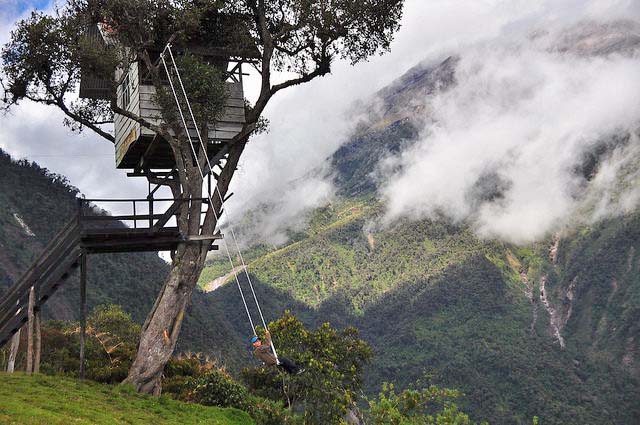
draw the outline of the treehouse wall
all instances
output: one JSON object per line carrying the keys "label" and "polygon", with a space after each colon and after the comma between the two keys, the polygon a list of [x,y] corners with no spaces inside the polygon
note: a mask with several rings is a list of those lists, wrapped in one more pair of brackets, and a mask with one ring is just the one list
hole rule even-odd
{"label": "treehouse wall", "polygon": [[[115,137],[116,165],[119,165],[132,144],[136,142],[140,136],[140,124],[119,114],[115,114],[114,122],[115,128]],[[117,102],[120,107],[140,116],[140,90],[138,64],[134,63],[129,67],[128,76],[124,82],[117,87]],[[115,76],[120,79],[120,74]]]}
{"label": "treehouse wall", "polygon": [[[146,150],[154,139],[155,133],[132,120],[116,114],[115,121],[115,135],[116,167],[121,168],[132,168],[137,166],[144,155],[146,164],[152,168],[171,168],[173,164],[172,154],[166,142],[161,142],[150,151]],[[117,89],[118,105],[154,124],[160,124],[162,120],[161,109],[155,99],[155,86],[141,83],[138,64],[133,64],[128,72],[128,76]],[[243,85],[241,81],[229,81],[226,83],[228,96],[222,116],[216,123],[208,125],[208,140],[210,144],[207,149],[211,150],[215,144],[230,140],[241,131],[245,120]],[[198,139],[197,133],[186,109],[184,113],[192,140],[197,143]]]}
{"label": "treehouse wall", "polygon": [[[241,130],[245,121],[243,88],[241,82],[226,82],[227,87],[228,97],[223,114],[215,124],[209,124],[208,129],[208,137],[209,141],[219,142],[231,139]],[[140,85],[139,93],[140,99],[140,113],[142,117],[155,124],[159,124],[161,120],[161,113],[160,106],[154,101],[155,93],[155,87],[151,85]],[[185,115],[191,138],[195,141],[198,141],[196,131],[192,121],[189,116],[188,110],[182,111]],[[143,136],[153,136],[155,133],[148,129],[142,127],[141,131]]]}
{"label": "treehouse wall", "polygon": [[[112,91],[112,85],[113,81],[110,79],[105,79],[98,77],[85,67],[81,67],[81,76],[79,90],[79,94],[80,98],[100,99],[107,100],[111,99]],[[103,31],[102,27],[100,24],[94,25],[88,27],[84,37],[87,37],[88,42],[103,48],[113,43]]]}

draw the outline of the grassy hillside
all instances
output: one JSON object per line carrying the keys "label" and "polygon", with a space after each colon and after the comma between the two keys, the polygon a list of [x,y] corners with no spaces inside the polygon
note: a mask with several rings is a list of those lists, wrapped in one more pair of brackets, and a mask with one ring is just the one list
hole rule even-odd
{"label": "grassy hillside", "polygon": [[5,424],[81,424],[138,424],[142,425],[155,424],[180,424],[241,425],[254,423],[247,413],[234,409],[226,409],[183,403],[164,397],[157,398],[141,396],[127,386],[109,386],[89,382],[81,384],[74,380],[58,377],[49,377],[40,375],[28,376],[19,373],[8,375],[0,372],[0,423]]}

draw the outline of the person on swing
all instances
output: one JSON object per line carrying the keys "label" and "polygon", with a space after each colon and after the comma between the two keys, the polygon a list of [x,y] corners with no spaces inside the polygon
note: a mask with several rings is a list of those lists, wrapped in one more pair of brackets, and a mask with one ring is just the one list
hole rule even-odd
{"label": "person on swing", "polygon": [[265,333],[265,341],[264,345],[258,336],[254,336],[250,339],[253,346],[253,355],[260,360],[267,366],[276,366],[290,374],[300,374],[305,370],[300,368],[292,361],[285,358],[276,359],[271,350],[271,336],[268,330]]}

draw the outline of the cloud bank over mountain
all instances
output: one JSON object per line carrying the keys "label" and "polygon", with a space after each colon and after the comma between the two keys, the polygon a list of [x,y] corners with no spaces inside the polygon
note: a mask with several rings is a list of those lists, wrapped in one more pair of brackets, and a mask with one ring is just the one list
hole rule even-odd
{"label": "cloud bank over mountain", "polygon": [[[637,87],[637,79],[628,71],[637,64],[637,57],[619,55],[588,57],[548,50],[559,30],[593,18],[605,23],[620,18],[640,20],[640,3],[634,0],[502,0],[479,2],[464,0],[407,0],[402,26],[389,53],[353,67],[337,60],[332,75],[278,94],[266,112],[272,132],[252,138],[231,189],[236,193],[227,207],[234,222],[256,206],[254,231],[248,238],[283,242],[287,229],[301,224],[307,211],[331,201],[334,191],[329,158],[340,146],[348,142],[366,100],[411,67],[425,59],[435,64],[453,53],[461,57],[456,76],[460,86],[427,100],[438,124],[423,133],[420,142],[397,157],[389,158],[381,171],[385,177],[381,191],[389,206],[387,219],[424,217],[444,213],[455,220],[471,219],[481,235],[527,240],[566,224],[571,210],[597,218],[634,203],[635,192],[615,194],[610,188],[619,185],[621,177],[631,187],[632,175],[621,176],[620,169],[630,172],[629,157],[635,138],[610,152],[588,184],[568,170],[602,138],[631,126],[628,118],[636,106],[626,104]],[[27,103],[0,119],[0,146],[14,156],[29,158],[66,177],[90,197],[143,197],[147,187],[142,180],[131,180],[113,166],[113,147],[89,132],[80,138],[61,126],[62,115],[53,109]],[[0,0],[0,41],[6,41],[13,22],[36,6],[51,10],[52,2],[25,0],[13,3]],[[590,208],[577,201],[582,197],[591,199]]]}
{"label": "cloud bank over mountain", "polygon": [[[640,48],[640,25],[624,23],[604,28],[594,22],[573,28],[571,33],[528,34],[518,39],[502,38],[469,47],[462,52],[455,74],[456,84],[449,90],[428,100],[429,118],[434,122],[425,129],[418,142],[400,154],[389,158],[383,164],[381,193],[387,205],[387,222],[403,216],[416,219],[443,215],[455,221],[470,221],[481,236],[519,242],[533,241],[576,221],[576,213],[580,213],[581,219],[590,220],[635,207],[638,199],[638,170],[629,166],[638,159],[638,130],[640,126],[640,104],[637,100],[640,93],[640,56],[631,47]],[[585,175],[583,168],[591,158],[598,166]],[[625,187],[614,183],[625,181]],[[567,47],[562,43],[571,40]]]}
{"label": "cloud bank over mountain", "polygon": [[[638,33],[636,24],[599,34],[600,25],[623,17],[640,20],[640,6],[630,1],[589,1],[541,2],[426,2],[408,1],[403,26],[389,54],[353,68],[337,62],[333,75],[287,93],[270,111],[273,132],[250,143],[244,163],[247,170],[235,183],[241,195],[234,199],[232,211],[238,213],[264,202],[253,238],[280,241],[286,239],[282,231],[299,222],[307,210],[328,203],[334,190],[327,160],[342,144],[347,143],[358,120],[353,114],[376,91],[387,85],[417,62],[437,63],[452,54],[460,58],[455,73],[457,83],[452,90],[428,96],[424,119],[435,123],[424,130],[419,141],[398,155],[386,159],[376,173],[379,178],[380,192],[388,207],[386,223],[402,218],[446,217],[453,220],[470,222],[481,236],[520,242],[530,241],[567,226],[579,215],[580,220],[590,220],[634,206],[635,192],[613,193],[623,169],[629,174],[628,159],[636,143],[635,137],[608,148],[598,159],[598,173],[587,178],[576,171],[610,138],[637,129],[638,106],[634,99],[639,92],[638,59],[626,45],[616,44],[616,33]],[[600,51],[607,47],[623,53]],[[631,188],[632,175],[625,176]],[[581,35],[579,42],[570,37]]]}

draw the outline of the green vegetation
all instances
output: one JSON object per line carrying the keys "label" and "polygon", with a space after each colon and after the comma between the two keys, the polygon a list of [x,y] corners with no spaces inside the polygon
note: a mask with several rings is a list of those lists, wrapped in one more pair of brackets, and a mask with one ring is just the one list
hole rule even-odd
{"label": "green vegetation", "polygon": [[[250,256],[249,269],[260,281],[272,283],[273,287],[287,293],[296,300],[315,308],[332,297],[338,296],[350,298],[353,312],[361,314],[366,306],[394,287],[400,282],[436,276],[448,267],[462,261],[474,253],[492,250],[493,246],[484,244],[472,236],[469,230],[432,222],[412,223],[403,223],[385,231],[369,232],[362,231],[381,213],[381,206],[369,198],[360,200],[342,201],[314,212],[304,238],[259,256]],[[209,263],[203,274],[208,281],[230,272],[229,262],[224,259],[218,259]]]}
{"label": "green vegetation", "polygon": [[[137,349],[137,343],[140,332],[140,326],[132,321],[130,315],[124,312],[119,305],[98,306],[89,316],[87,320],[87,335],[85,348],[86,370],[86,378],[98,382],[115,384],[124,380]],[[41,373],[54,374],[77,377],[79,369],[80,326],[78,322],[50,321],[44,323],[42,327]],[[27,334],[22,331],[21,341],[16,363],[16,370],[24,370],[26,361]],[[1,355],[0,367],[4,369],[9,347],[7,346],[0,351]]]}
{"label": "green vegetation", "polygon": [[244,412],[235,409],[208,407],[176,401],[164,396],[157,398],[147,397],[139,395],[129,386],[112,386],[88,382],[81,384],[74,380],[55,376],[13,374],[9,375],[0,372],[0,423],[11,424],[67,424],[71,423],[86,424],[138,424],[142,425],[155,424],[194,424],[229,425],[234,424],[243,425],[252,423],[251,418]]}
{"label": "green vegetation", "polygon": [[286,312],[284,316],[269,325],[270,329],[277,338],[279,356],[293,360],[296,365],[305,369],[304,373],[297,375],[284,375],[275,368],[255,368],[243,370],[242,375],[244,380],[255,394],[282,402],[293,411],[302,415],[306,425],[338,423],[357,402],[362,384],[362,374],[371,358],[371,349],[360,337],[356,328],[347,328],[339,332],[326,323],[322,324],[316,331],[307,330],[297,318]]}
{"label": "green vegetation", "polygon": [[247,386],[242,385],[224,370],[195,358],[173,359],[165,370],[164,388],[177,398],[202,404],[238,408],[249,412],[258,425],[300,424],[317,425],[344,423],[344,418],[350,414],[367,419],[367,424],[424,424],[437,423],[441,425],[472,425],[469,416],[461,411],[452,401],[460,396],[458,391],[438,388],[434,385],[423,386],[419,380],[408,390],[396,395],[392,385],[385,384],[378,399],[368,400],[362,394],[362,375],[371,360],[371,348],[360,338],[356,328],[347,328],[341,331],[332,328],[328,323],[324,323],[315,330],[306,330],[301,321],[288,312],[269,326],[277,337],[279,355],[292,360],[305,371],[301,374],[289,375],[274,367],[261,367],[245,368],[242,372],[242,379]]}
{"label": "green vegetation", "polygon": [[[372,397],[384,381],[393,382],[399,390],[407,389],[427,368],[437,386],[459,389],[464,395],[458,405],[474,417],[498,424],[529,424],[535,415],[545,424],[628,423],[640,412],[638,368],[633,352],[633,337],[638,335],[638,310],[640,291],[638,260],[640,216],[616,219],[560,240],[556,266],[550,260],[551,239],[529,246],[514,246],[478,240],[469,229],[435,221],[406,222],[378,230],[373,226],[381,208],[374,198],[362,197],[338,202],[312,212],[307,229],[289,244],[261,255],[253,255],[250,265],[266,317],[274,317],[289,308],[308,325],[331,321],[333,326],[355,325],[374,350],[374,361],[365,370],[365,392]],[[549,328],[549,316],[539,297],[541,279],[545,277],[549,301],[565,318],[571,304],[571,318],[561,332],[568,347],[562,350]],[[216,305],[225,310],[242,335],[246,319],[230,309],[241,309],[235,284],[216,290]],[[571,302],[566,292],[576,275],[580,276]],[[222,263],[213,263],[227,272]]]}
{"label": "green vegetation", "polygon": [[378,399],[369,401],[370,409],[366,414],[368,423],[374,425],[436,425],[445,424],[468,425],[473,424],[468,415],[460,411],[452,401],[460,396],[456,390],[446,389],[441,389],[433,385],[418,390],[414,389],[407,389],[397,395],[393,384],[384,383]]}

